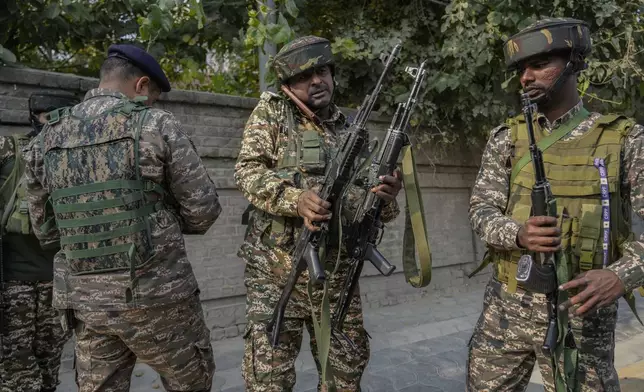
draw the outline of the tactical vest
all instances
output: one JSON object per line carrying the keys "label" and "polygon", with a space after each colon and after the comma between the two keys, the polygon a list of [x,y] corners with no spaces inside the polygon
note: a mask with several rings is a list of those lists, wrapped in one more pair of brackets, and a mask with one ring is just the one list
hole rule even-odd
{"label": "tactical vest", "polygon": [[[334,156],[335,148],[328,148],[324,136],[324,130],[319,128],[309,120],[302,123],[297,123],[293,110],[296,110],[283,99],[280,103],[281,108],[280,113],[286,119],[285,123],[281,124],[276,145],[276,153],[281,150],[275,170],[278,176],[284,176],[288,178],[294,178],[297,186],[306,189],[302,182],[302,174],[309,176],[323,176],[329,159]],[[251,219],[261,219],[268,225],[261,241],[268,246],[288,246],[292,244],[296,230],[302,226],[301,218],[288,217],[272,215],[249,205],[245,213],[250,215]],[[242,224],[250,223],[247,219],[243,218]],[[280,99],[278,95],[270,99]]]}
{"label": "tactical vest", "polygon": [[10,174],[0,188],[0,199],[3,207],[0,215],[2,232],[28,235],[32,233],[28,210],[28,203],[26,199],[26,188],[24,172],[25,170],[25,163],[22,154],[22,149],[28,145],[30,138],[25,135],[16,134],[11,136],[13,140],[14,148],[14,155],[12,160],[8,164],[13,164]]}
{"label": "tactical vest", "polygon": [[[603,158],[606,166],[608,187],[610,194],[610,240],[608,244],[608,256],[609,264],[621,257],[620,246],[632,236],[630,228],[630,204],[627,194],[625,200],[620,191],[620,168],[621,154],[624,138],[635,123],[624,118],[610,115],[600,117],[582,137],[567,141],[558,141],[543,152],[545,172],[550,183],[552,192],[557,201],[558,214],[568,213],[561,221],[562,250],[568,255],[570,277],[585,271],[603,268],[603,237],[601,184],[599,170],[594,165],[594,158]],[[528,163],[511,179],[510,192],[506,214],[522,224],[531,216],[531,190],[534,183],[534,167]],[[520,250],[504,251],[489,247],[491,261],[495,262],[497,276],[500,281],[507,282],[509,291],[516,291],[517,283],[515,278],[518,260],[524,252]],[[510,120],[511,139],[515,148],[512,165],[516,165],[520,158],[529,153],[526,125],[522,115]],[[543,131],[535,131],[537,142],[546,136]]]}
{"label": "tactical vest", "polygon": [[[71,275],[96,274],[128,270],[134,283],[136,270],[144,265],[150,256],[151,244],[149,218],[151,214],[164,208],[163,199],[164,189],[153,181],[142,179],[139,164],[139,143],[141,131],[149,109],[139,103],[123,99],[114,107],[96,116],[90,117],[76,117],[69,108],[50,113],[49,123],[53,128],[43,130],[40,137],[44,160],[45,175],[47,179],[53,216],[42,228],[44,232],[56,226],[60,233],[60,244]],[[61,137],[64,133],[55,129],[59,127],[70,131],[66,137]]]}

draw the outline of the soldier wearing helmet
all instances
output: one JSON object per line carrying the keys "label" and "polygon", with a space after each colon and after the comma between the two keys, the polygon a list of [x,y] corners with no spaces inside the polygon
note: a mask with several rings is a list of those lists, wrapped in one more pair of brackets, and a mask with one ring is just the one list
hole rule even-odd
{"label": "soldier wearing helmet", "polygon": [[39,134],[46,121],[47,112],[76,104],[80,101],[72,94],[34,93],[28,99],[29,114],[32,130],[28,133],[0,137],[0,204],[2,252],[0,262],[0,294],[6,307],[0,310],[0,329],[2,346],[0,350],[0,377],[6,390],[17,391],[54,392],[57,385],[63,347],[72,334],[62,328],[58,311],[52,306],[53,284],[53,260],[58,247],[42,249],[32,229],[29,218],[24,177],[24,161],[22,151],[33,137]]}
{"label": "soldier wearing helmet", "polygon": [[[234,176],[238,187],[250,203],[243,222],[248,225],[243,243],[237,254],[246,261],[245,282],[247,290],[247,326],[244,334],[245,348],[242,369],[247,391],[292,391],[295,381],[295,361],[299,353],[304,323],[312,338],[313,353],[317,353],[311,311],[320,309],[322,289],[313,289],[310,299],[307,289],[308,273],[304,272],[289,301],[277,349],[273,348],[266,332],[266,324],[270,319],[292,265],[291,256],[295,241],[303,225],[313,230],[317,229],[312,223],[340,217],[355,210],[361,192],[369,191],[352,184],[343,200],[343,210],[338,214],[330,214],[334,207],[316,195],[324,178],[326,165],[334,155],[337,142],[346,132],[347,122],[345,116],[333,102],[335,65],[328,40],[307,35],[286,44],[274,58],[273,66],[280,84],[280,94],[264,92],[246,124]],[[345,325],[345,331],[356,347],[343,340],[332,339],[329,354],[333,381],[338,391],[360,391],[360,380],[369,358],[369,344],[363,324],[360,294],[356,291]],[[335,275],[331,276],[340,247],[337,233],[331,232],[326,257],[321,259],[325,264],[331,308],[337,300],[349,268],[348,258],[343,249],[340,255],[340,265]],[[371,190],[387,201],[382,218],[385,223],[393,219],[400,213],[395,198],[401,187],[400,175],[383,178],[382,184]]]}
{"label": "soldier wearing helmet", "polygon": [[[518,72],[523,90],[537,106],[534,124],[535,138],[542,151],[546,174],[557,202],[559,217],[531,216],[531,189],[534,183],[534,171],[530,164],[526,123],[523,115],[511,118],[491,132],[471,196],[469,213],[472,226],[486,244],[488,251],[480,268],[492,264],[493,274],[486,288],[483,310],[470,341],[467,384],[468,390],[521,391],[527,388],[534,365],[537,360],[546,391],[590,390],[620,391],[619,383],[613,360],[618,297],[626,295],[627,300],[632,300],[632,291],[644,283],[644,242],[633,237],[629,223],[632,209],[644,218],[644,178],[640,175],[644,169],[644,127],[621,115],[604,115],[586,110],[577,90],[577,74],[586,68],[585,59],[591,51],[590,31],[586,22],[567,18],[553,18],[539,21],[508,39],[504,45],[506,65]],[[546,294],[549,290],[528,291],[517,278],[517,263],[521,257],[531,257],[536,252],[560,252],[562,262],[572,274],[573,279],[557,289],[569,291],[570,299],[560,304],[560,314],[567,309],[572,315],[569,325],[573,339],[558,341],[557,347],[573,355],[561,355],[558,362],[542,350],[549,318]],[[566,331],[559,331],[562,339]]]}

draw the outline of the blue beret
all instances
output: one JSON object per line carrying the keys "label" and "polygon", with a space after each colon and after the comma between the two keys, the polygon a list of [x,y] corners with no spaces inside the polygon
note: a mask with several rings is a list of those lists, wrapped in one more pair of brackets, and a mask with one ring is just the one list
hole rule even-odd
{"label": "blue beret", "polygon": [[163,92],[169,92],[171,89],[169,81],[157,61],[148,53],[142,49],[130,44],[122,44],[118,45],[114,44],[109,47],[108,52],[108,57],[116,57],[124,59],[136,66],[149,76],[153,80],[157,83]]}

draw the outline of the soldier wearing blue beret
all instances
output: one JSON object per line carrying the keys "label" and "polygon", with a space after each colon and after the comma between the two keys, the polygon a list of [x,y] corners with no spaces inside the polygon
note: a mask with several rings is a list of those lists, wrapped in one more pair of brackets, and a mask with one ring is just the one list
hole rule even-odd
{"label": "soldier wearing blue beret", "polygon": [[146,363],[159,373],[165,390],[169,392],[207,392],[211,390],[215,367],[210,338],[199,297],[199,287],[187,255],[183,234],[204,235],[221,213],[216,187],[207,172],[194,145],[171,112],[149,107],[162,93],[170,90],[170,84],[156,60],[142,49],[129,45],[112,45],[101,68],[99,87],[87,92],[83,102],[70,108],[50,112],[42,134],[24,151],[30,216],[35,234],[43,248],[59,245],[61,249],[54,258],[53,307],[66,310],[64,326],[76,332],[76,379],[80,392],[129,392],[131,373],[137,361]]}

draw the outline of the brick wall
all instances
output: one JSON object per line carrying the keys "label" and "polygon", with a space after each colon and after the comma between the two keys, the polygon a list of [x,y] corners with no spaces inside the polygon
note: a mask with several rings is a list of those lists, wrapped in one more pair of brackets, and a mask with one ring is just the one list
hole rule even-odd
{"label": "brick wall", "polygon": [[[257,99],[179,90],[164,95],[157,106],[174,113],[193,140],[219,189],[224,212],[205,236],[188,236],[186,240],[188,251],[201,287],[204,309],[214,340],[240,335],[245,323],[244,311],[245,289],[243,282],[244,263],[235,255],[245,233],[239,219],[248,202],[236,188],[233,179],[233,169],[245,122],[256,103]],[[472,289],[472,285],[479,287],[488,277],[486,272],[473,279],[467,279],[467,272],[473,269],[482,255],[482,246],[473,234],[468,221],[467,212],[470,191],[477,172],[480,151],[455,148],[449,151],[434,151],[431,146],[416,152],[434,265],[432,283],[424,289],[416,289],[405,283],[401,261],[402,230],[404,222],[402,214],[393,224],[388,225],[384,239],[379,248],[398,269],[391,277],[382,277],[369,263],[365,268],[361,285],[363,300],[366,308],[386,306],[408,301],[424,296],[451,295]],[[34,70],[0,68],[0,135],[28,131],[28,97],[32,92],[68,90],[81,96],[99,83],[96,79]],[[389,121],[374,112],[370,126],[372,137],[382,138]],[[404,195],[398,197],[399,204],[404,207]]]}

